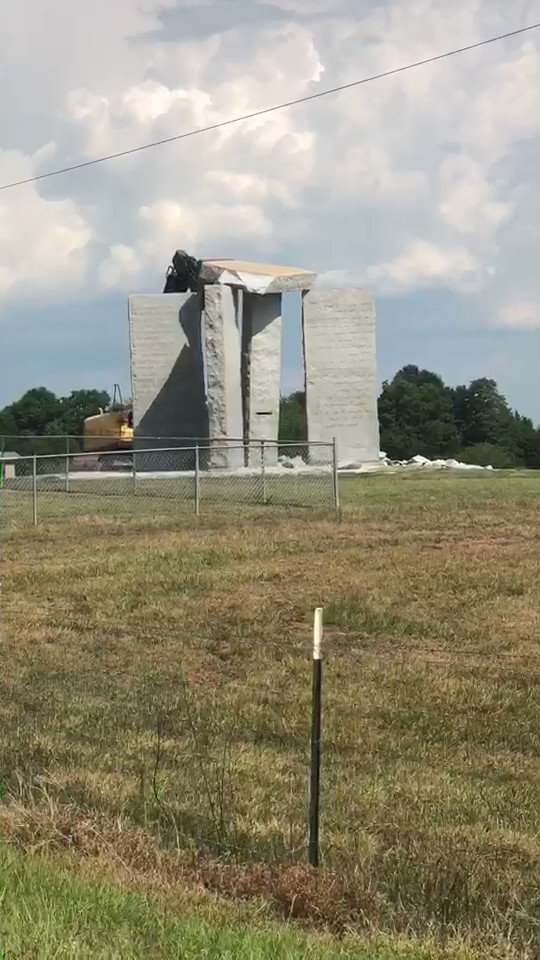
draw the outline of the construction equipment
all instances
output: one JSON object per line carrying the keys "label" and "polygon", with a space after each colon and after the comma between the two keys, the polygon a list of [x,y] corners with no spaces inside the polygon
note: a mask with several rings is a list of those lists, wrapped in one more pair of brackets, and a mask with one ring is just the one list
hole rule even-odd
{"label": "construction equipment", "polygon": [[132,449],[133,443],[133,415],[131,402],[124,403],[119,384],[114,384],[113,399],[105,410],[100,409],[98,414],[88,417],[84,421],[83,429],[84,443],[84,452],[95,453]]}
{"label": "construction equipment", "polygon": [[199,287],[199,278],[202,261],[191,256],[182,250],[177,250],[173,256],[172,263],[167,269],[164,293],[178,292],[197,291]]}

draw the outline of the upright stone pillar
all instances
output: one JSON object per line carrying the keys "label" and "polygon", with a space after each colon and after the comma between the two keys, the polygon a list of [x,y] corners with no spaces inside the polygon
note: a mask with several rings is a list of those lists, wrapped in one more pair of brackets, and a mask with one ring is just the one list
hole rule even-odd
{"label": "upright stone pillar", "polygon": [[343,466],[378,461],[379,453],[379,435],[377,409],[375,336],[375,313],[373,299],[369,291],[361,289],[343,289],[339,290],[311,291],[303,295],[303,333],[308,441],[330,442],[335,435],[337,439],[339,464]]}
{"label": "upright stone pillar", "polygon": [[[243,371],[244,429],[246,441],[273,441],[274,445],[267,446],[265,458],[266,465],[277,464],[277,446],[279,418],[281,351],[282,299],[281,293],[259,294],[244,292],[244,303],[242,349]],[[260,464],[260,450],[249,447],[249,464],[254,465]]]}
{"label": "upright stone pillar", "polygon": [[[240,447],[243,441],[243,425],[241,379],[241,291],[222,284],[204,286],[204,333],[209,442],[211,449],[209,466],[225,468],[243,466],[243,456]],[[238,449],[232,450],[233,445]]]}
{"label": "upright stone pillar", "polygon": [[[192,446],[195,438],[207,436],[207,422],[204,389],[204,374],[201,338],[200,297],[194,293],[173,293],[165,295],[133,295],[128,298],[128,314],[131,362],[131,385],[135,439],[135,448],[178,446]],[[142,469],[142,461],[138,461],[138,468]]]}

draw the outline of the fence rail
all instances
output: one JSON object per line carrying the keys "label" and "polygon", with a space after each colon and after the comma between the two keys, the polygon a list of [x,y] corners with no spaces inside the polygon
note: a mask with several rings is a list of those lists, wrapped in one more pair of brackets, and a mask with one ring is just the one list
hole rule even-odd
{"label": "fence rail", "polygon": [[227,508],[249,504],[270,507],[327,507],[339,510],[339,486],[335,443],[303,443],[279,444],[264,440],[241,444],[230,439],[201,444],[150,448],[136,446],[133,450],[96,453],[73,453],[2,457],[2,518],[5,523],[36,525],[41,522],[55,522],[79,516],[132,516],[172,515],[178,510],[199,515],[211,504]]}
{"label": "fence rail", "polygon": [[[14,452],[22,456],[30,456],[34,454],[39,456],[73,454],[85,452],[85,441],[97,438],[91,434],[86,437],[81,434],[66,434],[36,435],[28,433],[26,434],[0,434],[0,456],[5,452],[10,453]],[[135,440],[136,444],[142,445],[146,448],[157,448],[183,446],[204,445],[208,443],[208,437],[193,437],[144,435],[137,432]],[[104,441],[118,441],[118,433],[98,434],[97,439]],[[222,440],[216,439],[212,443],[229,442],[244,444],[244,437],[229,437]]]}

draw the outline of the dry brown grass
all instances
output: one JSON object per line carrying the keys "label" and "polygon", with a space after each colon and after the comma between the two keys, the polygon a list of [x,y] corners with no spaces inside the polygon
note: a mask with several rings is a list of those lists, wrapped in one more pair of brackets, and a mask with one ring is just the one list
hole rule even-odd
{"label": "dry brown grass", "polygon": [[[4,812],[6,834],[29,848],[59,835],[87,839],[68,842],[87,862],[124,861],[140,882],[170,884],[169,861],[187,878],[232,897],[254,896],[282,914],[301,915],[338,928],[348,924],[391,930],[457,932],[480,943],[526,945],[539,935],[539,718],[540,616],[538,479],[534,474],[484,477],[417,476],[359,478],[344,485],[344,522],[298,515],[204,517],[198,527],[185,520],[174,529],[162,519],[125,523],[92,520],[11,532],[3,545],[4,670],[1,682],[2,764],[8,799]],[[323,871],[318,880],[300,865],[305,855],[306,766],[309,716],[309,622],[314,605],[325,606],[329,647],[325,675],[323,802]],[[136,835],[145,853],[128,857],[126,849]],[[90,825],[107,844],[94,850]]]}
{"label": "dry brown grass", "polygon": [[[31,855],[46,854],[90,877],[105,876],[132,889],[159,892],[171,906],[208,905],[207,892],[237,902],[261,901],[263,915],[321,924],[333,932],[343,933],[353,925],[359,927],[372,926],[379,907],[379,897],[351,875],[340,874],[324,868],[317,871],[305,864],[263,863],[239,863],[229,860],[217,860],[213,853],[202,848],[196,851],[179,850],[157,845],[152,831],[133,827],[97,815],[84,817],[73,804],[59,805],[47,797],[47,803],[31,806],[14,801],[4,808],[0,816],[3,831],[11,843]],[[253,916],[253,911],[248,910],[246,916]]]}

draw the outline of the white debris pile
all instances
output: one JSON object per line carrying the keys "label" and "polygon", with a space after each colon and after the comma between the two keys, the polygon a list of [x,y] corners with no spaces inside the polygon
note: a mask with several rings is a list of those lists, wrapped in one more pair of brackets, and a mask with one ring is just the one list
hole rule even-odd
{"label": "white debris pile", "polygon": [[279,462],[281,466],[287,469],[299,469],[304,468],[306,464],[301,456],[298,455],[293,457],[285,456],[279,456]]}
{"label": "white debris pile", "polygon": [[396,467],[418,467],[422,468],[426,467],[431,468],[461,470],[493,470],[491,465],[485,467],[480,465],[465,463],[452,458],[431,460],[421,455],[416,455],[407,460],[393,460],[387,457],[386,453],[381,451],[379,455],[379,461],[381,466]]}
{"label": "white debris pile", "polygon": [[[385,452],[380,452],[379,457],[379,463],[359,463],[339,462],[339,472],[359,473],[372,472],[389,467],[394,468],[456,470],[493,470],[492,466],[483,466],[475,464],[464,463],[453,458],[431,460],[421,455],[417,455],[405,460],[394,460],[388,457]],[[269,470],[274,472],[301,471],[313,471],[315,465],[308,465],[301,455],[291,456],[281,455],[277,466]]]}

